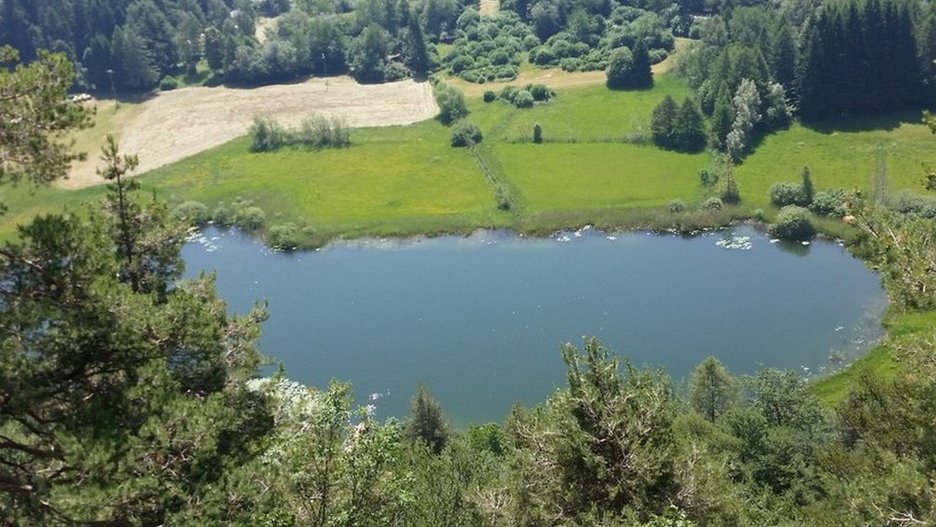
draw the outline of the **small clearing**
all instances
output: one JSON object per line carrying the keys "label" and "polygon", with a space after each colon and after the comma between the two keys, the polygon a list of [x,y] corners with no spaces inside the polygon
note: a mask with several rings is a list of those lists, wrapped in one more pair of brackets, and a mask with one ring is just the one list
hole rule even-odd
{"label": "small clearing", "polygon": [[118,136],[122,152],[139,155],[140,163],[137,174],[180,160],[244,135],[256,115],[270,117],[287,126],[295,126],[311,114],[343,118],[353,127],[401,125],[429,119],[439,111],[429,82],[417,83],[410,80],[376,85],[362,85],[347,77],[331,77],[326,80],[319,78],[296,84],[266,86],[252,89],[235,89],[223,87],[193,87],[164,92],[140,104],[121,104],[114,117],[106,116],[114,111],[113,104],[102,103],[98,109],[98,123],[94,128],[80,132],[76,141],[88,155],[88,160],[74,165],[67,179],[58,184],[65,188],[80,188],[103,183],[94,170],[99,164],[100,148],[107,132]]}
{"label": "small clearing", "polygon": [[488,16],[497,14],[499,10],[499,0],[479,0],[479,11],[482,16]]}
{"label": "small clearing", "polygon": [[[447,77],[446,82],[457,87],[470,97],[478,97],[488,90],[498,91],[508,85],[522,86],[529,84],[545,84],[551,88],[557,89],[602,84],[606,82],[606,71],[570,72],[564,71],[558,68],[541,68],[533,66],[527,66],[531,69],[523,69],[516,79],[510,81],[488,82],[483,84],[471,83],[455,77]],[[661,74],[669,71],[675,66],[679,52],[685,48],[693,40],[685,38],[675,38],[675,50],[662,61],[652,66],[652,73]]]}

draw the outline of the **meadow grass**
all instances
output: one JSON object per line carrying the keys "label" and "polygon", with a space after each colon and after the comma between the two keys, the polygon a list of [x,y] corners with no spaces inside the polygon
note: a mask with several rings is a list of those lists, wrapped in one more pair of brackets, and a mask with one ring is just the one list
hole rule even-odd
{"label": "meadow grass", "polygon": [[921,191],[925,164],[936,162],[933,152],[936,140],[927,128],[919,122],[919,113],[886,116],[881,118],[855,118],[839,121],[828,127],[807,127],[797,123],[789,129],[766,137],[735,171],[743,197],[753,207],[767,207],[769,203],[768,192],[771,185],[782,181],[799,182],[803,167],[808,165],[816,191],[828,188],[843,188],[849,190],[859,188],[870,189],[879,158],[884,160],[889,191],[894,192],[903,189]]}

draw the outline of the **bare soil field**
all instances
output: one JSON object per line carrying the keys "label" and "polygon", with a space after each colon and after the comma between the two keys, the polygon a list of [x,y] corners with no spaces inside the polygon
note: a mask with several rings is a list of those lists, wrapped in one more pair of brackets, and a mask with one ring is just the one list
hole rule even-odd
{"label": "bare soil field", "polygon": [[74,165],[67,179],[59,184],[66,188],[79,188],[103,183],[94,170],[99,164],[100,147],[107,133],[114,133],[119,140],[122,152],[139,155],[140,163],[137,174],[180,160],[244,135],[256,115],[270,117],[287,126],[295,126],[311,114],[343,118],[353,127],[400,125],[421,121],[433,117],[438,111],[430,83],[415,83],[411,80],[375,85],[362,85],[347,77],[333,77],[326,79],[316,78],[302,83],[268,86],[250,89],[236,89],[224,87],[189,87],[162,93],[140,104],[121,104],[115,112],[113,103],[99,103],[97,123],[94,128],[80,132],[76,138],[78,146],[88,154],[88,160]]}

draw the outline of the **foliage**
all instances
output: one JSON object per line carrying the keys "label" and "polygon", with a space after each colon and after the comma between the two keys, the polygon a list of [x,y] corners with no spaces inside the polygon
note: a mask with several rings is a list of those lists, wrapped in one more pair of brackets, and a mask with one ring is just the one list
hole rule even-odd
{"label": "foliage", "polygon": [[734,161],[740,160],[750,144],[755,125],[761,121],[761,114],[759,113],[760,101],[756,86],[751,79],[743,79],[733,99],[734,112],[735,118],[732,127],[725,140],[725,149]]}
{"label": "foliage", "polygon": [[268,230],[266,237],[267,244],[274,249],[285,251],[290,251],[296,249],[298,245],[298,229],[296,225],[292,223],[286,223],[273,226]]}
{"label": "foliage", "polygon": [[700,209],[705,210],[718,210],[722,209],[724,205],[722,199],[715,196],[713,196],[708,198],[700,204]]}
{"label": "foliage", "polygon": [[178,88],[179,84],[177,80],[173,77],[166,76],[162,79],[159,84],[159,89],[162,91],[170,91]]}
{"label": "foliage", "polygon": [[847,211],[846,204],[852,199],[851,194],[841,189],[828,189],[816,193],[809,208],[812,213],[818,216],[841,218],[846,215]]}
{"label": "foliage", "polygon": [[419,385],[410,405],[410,414],[405,427],[405,433],[408,439],[414,442],[422,442],[435,454],[440,454],[450,439],[449,427],[444,418],[441,406],[425,386]]}
{"label": "foliage", "polygon": [[732,166],[729,162],[725,167],[719,179],[723,182],[720,191],[720,197],[723,202],[727,204],[736,205],[741,201],[740,189],[734,176],[734,171]]}
{"label": "foliage", "polygon": [[254,374],[261,359],[255,347],[262,310],[253,311],[247,317],[228,317],[209,277],[179,282],[182,266],[179,254],[185,230],[169,221],[167,208],[160,202],[138,202],[126,177],[134,158],[121,156],[113,139],[105,152],[103,173],[111,181],[106,201],[85,219],[73,214],[42,216],[21,228],[21,241],[2,248],[5,308],[0,312],[4,355],[0,372],[4,403],[0,418],[4,464],[0,519],[12,525],[42,525],[88,523],[126,524],[165,523],[171,515],[201,508],[200,502],[224,476],[214,467],[238,467],[271,424],[262,399],[247,392],[244,383]]}
{"label": "foliage", "polygon": [[686,208],[685,203],[681,200],[670,200],[667,204],[667,211],[673,214],[676,214],[684,212]]}
{"label": "foliage", "polygon": [[794,205],[789,205],[782,208],[776,218],[774,223],[770,225],[770,233],[778,238],[797,241],[811,239],[815,234],[815,228],[812,223],[808,209]]}
{"label": "foliage", "polygon": [[261,208],[254,206],[246,206],[237,210],[233,216],[233,224],[244,231],[255,231],[261,229],[264,225],[267,217]]}
{"label": "foliage", "polygon": [[695,368],[690,379],[689,400],[693,409],[712,423],[730,409],[737,400],[739,390],[734,380],[722,364],[715,357],[709,356]]}
{"label": "foliage", "polygon": [[532,139],[535,144],[539,144],[542,143],[542,127],[540,123],[536,122],[533,126]]}
{"label": "foliage", "polygon": [[534,104],[534,100],[533,96],[528,90],[522,89],[517,92],[513,99],[513,102],[516,107],[521,109],[528,108],[532,108]]}
{"label": "foliage", "polygon": [[454,147],[470,147],[482,141],[483,137],[481,130],[475,125],[469,122],[463,120],[458,122],[452,127],[451,134],[451,145]]}
{"label": "foliage", "polygon": [[480,17],[474,6],[468,6],[458,19],[456,35],[451,52],[443,59],[450,73],[470,82],[479,83],[512,80],[517,77],[522,52],[528,49],[524,43],[529,38],[534,38],[530,28],[521,18],[514,13],[503,10],[492,16]]}
{"label": "foliage", "polygon": [[769,192],[770,201],[773,206],[780,208],[790,205],[796,205],[800,203],[802,195],[800,187],[794,183],[784,182],[771,185]]}
{"label": "foliage", "polygon": [[879,273],[892,303],[898,307],[908,309],[933,309],[936,305],[936,272],[936,244],[934,238],[936,220],[922,217],[905,215],[868,205],[858,195],[846,219],[861,229],[865,236],[860,245],[860,250],[871,268]]}
{"label": "foliage", "polygon": [[[37,61],[27,65],[18,65],[12,70],[0,67],[0,122],[4,123],[0,135],[0,182],[14,182],[25,179],[34,184],[47,183],[65,176],[70,162],[84,157],[71,151],[71,144],[61,139],[58,133],[71,129],[81,128],[88,125],[88,112],[85,108],[66,99],[65,95],[74,78],[74,70],[63,55],[42,52]],[[8,64],[17,63],[18,53],[9,47],[0,47],[0,62]]]}
{"label": "foliage", "polygon": [[641,45],[632,52],[626,47],[618,48],[611,53],[607,69],[607,86],[611,89],[640,89],[652,86],[653,81],[650,69],[650,63],[647,53],[646,48]]}
{"label": "foliage", "polygon": [[486,90],[483,95],[483,101],[487,103],[489,103],[495,101],[497,97],[497,94],[492,90]]}
{"label": "foliage", "polygon": [[660,147],[684,152],[698,152],[704,148],[706,141],[706,135],[704,125],[704,119],[698,107],[693,100],[687,97],[679,108],[671,97],[667,96],[654,110],[651,121],[651,132],[655,144]]}
{"label": "foliage", "polygon": [[450,125],[468,114],[468,109],[464,98],[464,94],[458,89],[443,83],[438,83],[434,86],[435,96],[436,100],[440,108],[440,112],[438,118],[443,124]]}
{"label": "foliage", "polygon": [[327,118],[317,114],[313,114],[302,121],[298,129],[291,130],[286,128],[271,119],[262,117],[256,117],[248,132],[251,139],[250,151],[255,152],[269,152],[277,150],[285,146],[301,146],[312,149],[333,148],[344,148],[350,146],[350,130],[346,122],[338,118]]}
{"label": "foliage", "polygon": [[207,207],[201,202],[191,200],[182,203],[178,205],[173,209],[172,214],[173,218],[182,223],[196,226],[203,225],[211,219]]}

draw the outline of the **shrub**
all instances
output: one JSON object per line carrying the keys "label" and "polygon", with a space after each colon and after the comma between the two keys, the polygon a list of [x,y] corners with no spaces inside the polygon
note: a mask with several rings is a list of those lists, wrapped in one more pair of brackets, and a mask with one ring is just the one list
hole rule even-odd
{"label": "shrub", "polygon": [[799,203],[801,199],[801,191],[798,185],[787,182],[775,183],[770,187],[769,192],[770,201],[775,207],[780,208],[790,205],[795,205]]}
{"label": "shrub", "polygon": [[542,127],[540,123],[536,122],[533,126],[533,142],[539,145],[542,141]]}
{"label": "shrub", "polygon": [[500,98],[513,104],[516,96],[519,90],[516,86],[508,85],[501,90]]}
{"label": "shrub", "polygon": [[540,84],[534,84],[527,87],[527,89],[532,96],[535,101],[546,101],[550,99],[553,94],[546,85]]}
{"label": "shrub", "polygon": [[724,207],[721,198],[713,196],[707,199],[700,204],[700,209],[705,210],[720,210]]}
{"label": "shrub", "polygon": [[489,103],[494,101],[495,99],[496,101],[497,96],[495,92],[491,90],[486,90],[483,95],[483,100],[485,103]]}
{"label": "shrub", "polygon": [[250,206],[238,210],[234,215],[234,225],[243,230],[248,231],[254,231],[262,228],[265,222],[265,213],[259,208],[254,206]]}
{"label": "shrub", "polygon": [[525,90],[520,90],[516,95],[513,102],[517,108],[531,108],[534,104],[534,99],[532,95],[529,91]]}
{"label": "shrub", "polygon": [[475,125],[466,121],[460,121],[452,127],[451,141],[452,147],[467,147],[481,142],[483,138],[481,130]]}
{"label": "shrub", "polygon": [[708,187],[712,187],[716,185],[719,179],[718,171],[708,168],[704,168],[699,171],[700,182],[703,186]]}
{"label": "shrub", "polygon": [[683,201],[675,199],[668,202],[667,206],[667,210],[671,213],[675,214],[684,212],[686,207]]}
{"label": "shrub", "polygon": [[266,238],[267,244],[271,247],[275,249],[286,251],[294,250],[298,245],[298,230],[295,224],[290,223],[277,225],[270,228]]}
{"label": "shrub", "polygon": [[441,83],[435,86],[435,97],[440,108],[440,112],[438,117],[440,121],[447,125],[451,124],[468,114],[468,110],[465,101],[463,93],[459,90],[453,87]]}
{"label": "shrub", "polygon": [[159,86],[160,90],[165,91],[170,91],[178,88],[179,86],[178,82],[175,78],[166,76],[160,82]]}
{"label": "shrub", "polygon": [[815,229],[810,218],[809,211],[805,208],[794,205],[789,205],[782,208],[776,219],[775,223],[771,224],[769,230],[770,234],[779,238],[796,241],[801,240],[807,240],[811,238],[815,235]]}
{"label": "shrub", "polygon": [[208,222],[210,218],[207,207],[203,203],[196,201],[186,201],[177,206],[173,210],[173,216],[178,220],[193,225],[202,225]]}
{"label": "shrub", "polygon": [[918,195],[910,191],[905,190],[897,194],[890,200],[889,205],[892,209],[902,214],[917,216],[925,218],[936,218],[936,199],[929,197]]}
{"label": "shrub", "polygon": [[809,206],[810,211],[818,216],[837,217],[842,218],[847,212],[845,203],[849,200],[849,194],[841,189],[830,189],[816,193],[811,204]]}
{"label": "shrub", "polygon": [[641,48],[633,53],[627,47],[621,47],[612,52],[606,72],[607,76],[606,86],[610,89],[626,89],[643,88],[651,86],[653,82],[650,67],[650,62],[645,49]]}
{"label": "shrub", "polygon": [[212,213],[212,220],[215,224],[222,225],[230,225],[233,221],[233,213],[231,209],[226,206],[224,202],[219,202],[218,204]]}
{"label": "shrub", "polygon": [[765,221],[766,217],[765,213],[763,209],[758,208],[753,211],[753,215],[754,219],[761,222]]}
{"label": "shrub", "polygon": [[288,142],[303,145],[310,148],[324,148],[328,147],[341,148],[350,146],[350,129],[346,122],[338,118],[327,118],[320,115],[314,114],[302,121],[298,131],[291,135]]}
{"label": "shrub", "polygon": [[260,117],[256,117],[249,130],[249,134],[251,138],[251,145],[250,150],[253,152],[266,152],[275,150],[285,145],[288,139],[288,133],[276,122],[268,118]]}

